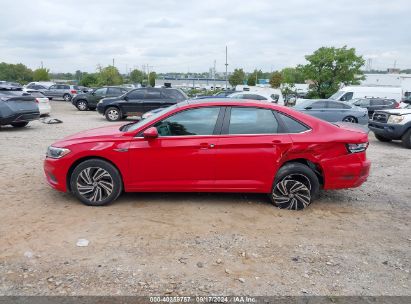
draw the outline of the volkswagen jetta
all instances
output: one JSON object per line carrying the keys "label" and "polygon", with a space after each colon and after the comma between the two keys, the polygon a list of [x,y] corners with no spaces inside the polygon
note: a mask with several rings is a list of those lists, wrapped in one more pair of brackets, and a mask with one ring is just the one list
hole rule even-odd
{"label": "volkswagen jetta", "polygon": [[99,206],[112,202],[123,192],[245,192],[268,193],[273,203],[280,208],[303,209],[311,203],[321,189],[339,189],[359,186],[368,178],[370,163],[366,158],[366,150],[368,146],[368,134],[352,124],[332,124],[285,107],[265,102],[222,99],[197,101],[185,101],[165,109],[139,122],[123,125],[104,127],[82,132],[58,141],[48,148],[44,169],[48,183],[55,189],[66,192],[70,191],[85,205]]}

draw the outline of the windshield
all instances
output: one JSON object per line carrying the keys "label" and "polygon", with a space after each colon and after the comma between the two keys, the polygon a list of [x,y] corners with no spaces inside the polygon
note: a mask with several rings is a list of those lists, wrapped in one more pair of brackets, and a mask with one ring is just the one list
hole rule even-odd
{"label": "windshield", "polygon": [[177,106],[177,104],[172,106],[163,109],[163,110],[158,112],[147,118],[139,121],[131,125],[124,129],[124,131],[132,131],[136,130],[142,126],[146,124],[148,124],[156,119],[162,115],[176,108]]}
{"label": "windshield", "polygon": [[347,92],[344,91],[339,91],[337,92],[328,98],[328,99],[337,100],[341,97]]}

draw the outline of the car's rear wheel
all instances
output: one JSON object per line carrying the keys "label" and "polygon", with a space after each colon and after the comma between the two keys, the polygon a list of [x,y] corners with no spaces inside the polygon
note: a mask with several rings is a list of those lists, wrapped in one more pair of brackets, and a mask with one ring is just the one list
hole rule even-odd
{"label": "car's rear wheel", "polygon": [[112,202],[118,198],[122,191],[122,183],[121,176],[117,169],[111,164],[103,160],[97,159],[91,159],[83,162],[76,166],[71,175],[70,182],[71,190],[78,199],[84,204],[92,206],[102,206]]}
{"label": "car's rear wheel", "polygon": [[108,121],[117,121],[121,120],[122,116],[122,114],[120,110],[118,108],[114,107],[109,107],[105,112],[105,116]]}
{"label": "car's rear wheel", "polygon": [[346,116],[348,117],[343,118],[342,122],[343,120],[343,122],[358,123],[358,121],[355,117],[351,116]]}
{"label": "car's rear wheel", "polygon": [[78,102],[77,100],[76,106],[78,109],[78,110],[82,111],[86,111],[88,109],[88,105],[87,101],[83,100],[79,100]]}
{"label": "car's rear wheel", "polygon": [[382,142],[389,142],[392,140],[390,139],[385,137],[377,134],[375,134],[376,139]]}
{"label": "car's rear wheel", "polygon": [[402,137],[402,145],[406,148],[411,149],[411,130],[410,128],[407,132],[406,131]]}
{"label": "car's rear wheel", "polygon": [[71,97],[72,98],[70,94],[64,94],[63,97],[64,100],[67,101],[71,101]]}
{"label": "car's rear wheel", "polygon": [[300,210],[306,208],[318,194],[319,188],[319,182],[318,178],[311,168],[301,163],[289,163],[281,167],[276,176],[270,196],[270,198],[274,205],[281,209]]}
{"label": "car's rear wheel", "polygon": [[11,123],[12,126],[16,128],[20,128],[24,127],[28,125],[28,122],[18,122],[14,123]]}

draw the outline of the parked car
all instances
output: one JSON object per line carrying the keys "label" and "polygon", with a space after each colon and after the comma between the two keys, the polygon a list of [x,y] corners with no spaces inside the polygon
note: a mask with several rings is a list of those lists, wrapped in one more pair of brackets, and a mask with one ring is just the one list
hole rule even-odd
{"label": "parked car", "polygon": [[97,109],[100,114],[105,115],[106,119],[110,121],[117,121],[125,118],[128,116],[140,116],[146,112],[159,108],[163,108],[188,99],[187,95],[178,89],[170,88],[139,88],[130,91],[123,95],[118,97],[102,99],[97,105]]}
{"label": "parked car", "polygon": [[48,89],[46,86],[38,84],[31,84],[24,87],[27,89],[39,91],[43,93]]}
{"label": "parked car", "polygon": [[22,87],[18,86],[11,85],[7,83],[2,83],[0,86],[0,125],[11,125],[16,128],[25,127],[30,121],[38,119],[40,115],[39,108],[34,97],[22,91]]}
{"label": "parked car", "polygon": [[129,91],[125,88],[121,87],[117,87],[111,86],[113,87],[103,87],[97,88],[87,93],[81,93],[74,96],[71,100],[72,104],[77,107],[77,109],[81,111],[89,110],[95,110],[99,101],[104,98],[109,97],[117,97],[123,95]]}
{"label": "parked car", "polygon": [[373,116],[368,125],[369,129],[374,132],[375,135],[378,140],[384,142],[388,142],[394,140],[401,140],[404,147],[411,149],[411,105],[407,105],[405,108],[399,109],[395,109],[381,110],[375,111]]}
{"label": "parked car", "polygon": [[66,101],[71,101],[72,97],[77,94],[78,94],[79,88],[79,87],[75,85],[59,84],[54,84],[44,91],[44,93],[47,97],[54,98],[61,98],[65,100]]}
{"label": "parked car", "polygon": [[370,98],[362,98],[360,99],[353,99],[348,102],[349,103],[358,107],[365,108],[369,111],[368,112],[369,118],[371,118],[375,110],[392,109],[401,107],[400,106],[400,104],[393,99]]}
{"label": "parked car", "polygon": [[270,92],[266,92],[260,91],[262,92],[252,91],[244,91],[240,92],[237,92],[229,95],[227,98],[234,99],[241,99],[256,100],[265,101],[273,103],[277,103],[284,106],[284,102],[281,96],[282,103],[281,101],[280,103],[280,95],[278,94],[271,94]]}
{"label": "parked car", "polygon": [[51,107],[50,103],[49,98],[45,96],[42,92],[35,90],[27,89],[22,90],[34,97],[39,108],[40,116],[46,116],[50,114],[51,112]]}
{"label": "parked car", "polygon": [[236,92],[237,91],[229,90],[224,90],[226,91],[221,91],[216,93],[212,95],[200,96],[195,97],[194,99],[199,99],[216,98],[225,98],[230,95]]}
{"label": "parked car", "polygon": [[112,202],[123,192],[149,191],[154,192],[248,192],[267,193],[277,207],[291,209],[303,209],[313,201],[320,189],[336,189],[358,187],[366,180],[369,173],[370,163],[366,158],[366,150],[368,146],[368,134],[352,124],[333,125],[313,117],[288,108],[265,102],[219,99],[212,101],[184,101],[167,108],[144,120],[134,123],[99,128],[79,133],[56,142],[48,148],[44,166],[47,181],[55,189],[65,192],[71,192],[85,205],[100,206]]}
{"label": "parked car", "polygon": [[[38,82],[31,82],[24,86],[24,87],[28,89],[32,89],[39,90],[39,88],[40,88],[42,91],[44,87],[44,89],[48,89],[48,88],[56,83],[53,82],[45,81],[42,81]],[[36,86],[40,86],[42,87],[38,87],[36,89]]]}
{"label": "parked car", "polygon": [[314,99],[308,100],[308,99],[297,103],[293,108],[299,111],[316,117],[330,122],[336,122],[340,121],[353,123],[366,124],[368,123],[368,112],[366,108],[361,108],[348,103],[343,102],[339,102],[326,99],[323,100],[319,99]]}

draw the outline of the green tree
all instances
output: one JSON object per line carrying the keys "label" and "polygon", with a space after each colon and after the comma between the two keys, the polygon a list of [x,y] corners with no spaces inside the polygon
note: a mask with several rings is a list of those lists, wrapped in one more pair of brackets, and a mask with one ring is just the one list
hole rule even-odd
{"label": "green tree", "polygon": [[283,80],[282,78],[282,74],[279,72],[277,71],[273,73],[272,74],[269,81],[271,87],[274,88],[279,88],[281,85]]}
{"label": "green tree", "polygon": [[304,83],[305,81],[303,72],[300,67],[295,68],[290,67],[282,69],[281,72],[282,78],[284,83],[293,85],[297,83]]}
{"label": "green tree", "polygon": [[123,83],[123,80],[117,68],[113,66],[109,66],[104,68],[99,67],[100,72],[98,74],[98,85],[118,85]]}
{"label": "green tree", "polygon": [[0,79],[3,80],[16,82],[24,84],[33,80],[33,71],[22,64],[21,63],[17,64],[8,64],[4,62],[3,62],[1,63],[0,64]]}
{"label": "green tree", "polygon": [[233,73],[230,76],[228,80],[230,84],[234,87],[237,85],[239,85],[243,84],[246,76],[245,73],[242,68],[238,69],[235,69]]}
{"label": "green tree", "polygon": [[255,86],[257,83],[258,79],[261,79],[263,75],[263,72],[260,70],[254,70],[253,73],[252,73],[248,76],[247,83],[248,86]]}
{"label": "green tree", "polygon": [[142,84],[143,82],[146,77],[145,73],[137,69],[134,69],[130,74],[130,81],[133,83],[138,83]]}
{"label": "green tree", "polygon": [[149,77],[149,84],[151,87],[155,87],[156,73],[154,72],[150,72]]}
{"label": "green tree", "polygon": [[50,79],[49,73],[49,69],[43,68],[37,68],[33,73],[33,80],[36,81],[49,81]]}
{"label": "green tree", "polygon": [[83,86],[90,87],[98,86],[98,75],[94,73],[83,73],[82,77],[79,83],[79,84]]}
{"label": "green tree", "polygon": [[349,49],[345,46],[341,48],[329,47],[321,47],[312,54],[305,57],[308,62],[309,63],[301,67],[305,77],[313,82],[312,90],[309,95],[310,97],[327,98],[337,91],[341,84],[347,85],[354,84],[359,84],[360,80],[364,79],[363,73],[360,69],[364,65],[365,61],[361,56],[357,56],[353,47]]}

